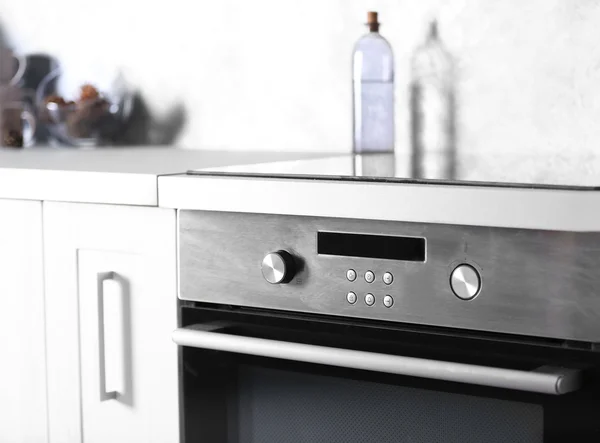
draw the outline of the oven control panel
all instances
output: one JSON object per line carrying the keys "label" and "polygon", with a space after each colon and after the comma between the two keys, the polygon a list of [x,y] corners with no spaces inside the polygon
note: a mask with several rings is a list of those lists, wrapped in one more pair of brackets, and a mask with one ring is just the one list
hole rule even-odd
{"label": "oven control panel", "polygon": [[600,272],[600,233],[566,233],[513,229],[257,214],[248,214],[195,211],[179,211],[179,299],[234,306],[328,315],[396,322],[600,342]]}
{"label": "oven control panel", "polygon": [[[391,308],[394,303],[394,299],[387,287],[392,285],[394,281],[393,272],[385,271],[379,276],[370,269],[365,271],[352,269],[347,269],[346,278],[351,284],[360,279],[369,284],[374,284],[375,289],[362,295],[350,290],[346,295],[346,300],[350,305],[354,305],[362,300],[366,306],[373,306],[380,301],[387,308]],[[280,250],[265,255],[262,262],[261,268],[264,279],[270,284],[284,284],[292,281],[296,271],[296,260],[288,251]],[[480,272],[470,264],[459,264],[452,271],[450,275],[449,284],[454,295],[463,301],[472,300],[481,292],[482,282]],[[384,286],[378,287],[377,282],[379,278]],[[380,292],[375,296],[373,292]]]}

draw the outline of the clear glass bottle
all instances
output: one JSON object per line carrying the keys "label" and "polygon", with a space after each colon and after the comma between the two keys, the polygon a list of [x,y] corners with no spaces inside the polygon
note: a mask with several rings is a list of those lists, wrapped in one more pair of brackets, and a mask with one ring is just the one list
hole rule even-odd
{"label": "clear glass bottle", "polygon": [[426,41],[414,51],[411,63],[411,97],[410,101],[411,117],[412,173],[414,178],[440,179],[454,179],[456,174],[456,110],[454,80],[454,64],[451,55],[445,48],[439,37],[437,21],[433,21],[430,25]]}
{"label": "clear glass bottle", "polygon": [[355,153],[383,152],[393,152],[394,148],[394,65],[393,54],[390,44],[380,35],[379,30],[378,13],[369,11],[367,24],[369,32],[358,40],[354,49],[353,58],[353,107],[354,111],[353,128],[354,135],[353,142],[353,149]]}

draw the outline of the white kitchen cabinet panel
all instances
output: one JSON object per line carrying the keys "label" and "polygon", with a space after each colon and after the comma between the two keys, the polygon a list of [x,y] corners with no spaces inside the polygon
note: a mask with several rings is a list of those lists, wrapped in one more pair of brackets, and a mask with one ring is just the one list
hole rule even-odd
{"label": "white kitchen cabinet panel", "polygon": [[169,337],[177,325],[176,266],[176,211],[158,208],[44,202],[44,223],[48,380],[49,436],[50,443],[128,443],[132,442],[171,443],[179,441],[177,349]]}
{"label": "white kitchen cabinet panel", "polygon": [[0,200],[0,443],[47,443],[46,377],[44,326],[43,256],[42,231],[42,203],[37,201]]}

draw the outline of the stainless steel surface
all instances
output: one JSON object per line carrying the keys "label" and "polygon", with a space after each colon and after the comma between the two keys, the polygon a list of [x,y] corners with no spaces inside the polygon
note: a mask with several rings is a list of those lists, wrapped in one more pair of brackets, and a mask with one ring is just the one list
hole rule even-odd
{"label": "stainless steel surface", "polygon": [[293,275],[294,270],[293,267],[293,258],[285,251],[280,251],[269,253],[263,259],[261,267],[263,276],[268,283],[275,284],[282,283],[288,281]]}
{"label": "stainless steel surface", "polygon": [[[600,234],[546,231],[307,217],[191,211],[179,211],[180,298],[213,303],[399,322],[592,342],[600,341]],[[318,230],[415,236],[427,238],[427,262],[421,263],[324,256],[316,255],[316,234]],[[284,248],[300,258],[297,275],[288,285],[271,285],[263,279],[259,266],[266,253]],[[464,263],[474,266],[482,275],[483,286],[479,296],[467,303],[456,297],[450,286],[450,276],[455,267]],[[388,287],[380,278],[368,285],[362,277],[350,283],[345,276],[348,269],[355,269],[360,276],[369,269],[380,275],[391,271],[396,278]],[[380,301],[370,308],[362,302],[369,291]],[[359,301],[356,305],[347,304],[346,296],[349,291],[355,292]],[[381,301],[385,295],[391,295],[395,302],[391,308],[386,308]]]}
{"label": "stainless steel surface", "polygon": [[373,294],[369,293],[365,295],[365,299],[364,300],[366,305],[368,306],[372,306],[375,302],[375,298]]}
{"label": "stainless steel surface", "polygon": [[97,288],[98,310],[98,338],[99,360],[99,380],[100,402],[112,399],[116,399],[117,395],[117,391],[106,392],[106,372],[104,326],[104,282],[110,280],[116,281],[114,272],[97,273]]}
{"label": "stainless steel surface", "polygon": [[481,289],[481,279],[477,270],[471,266],[462,264],[456,267],[452,273],[450,281],[451,287],[455,295],[462,300],[471,300],[478,295]]}
{"label": "stainless steel surface", "polygon": [[305,362],[425,378],[555,395],[559,395],[578,390],[581,385],[581,374],[577,370],[545,366],[532,371],[526,371],[418,358],[344,349],[219,333],[217,328],[209,325],[195,325],[190,327],[176,329],[172,335],[173,341],[181,346],[185,346],[288,360]]}

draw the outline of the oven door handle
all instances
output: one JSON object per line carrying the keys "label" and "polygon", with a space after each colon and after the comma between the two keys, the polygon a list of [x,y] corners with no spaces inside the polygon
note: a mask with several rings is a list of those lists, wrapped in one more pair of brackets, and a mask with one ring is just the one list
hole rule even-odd
{"label": "oven door handle", "polygon": [[431,379],[555,395],[559,395],[574,391],[580,388],[582,381],[581,370],[549,366],[543,366],[531,371],[519,370],[435,360],[329,347],[236,335],[217,332],[225,325],[207,324],[199,324],[177,329],[172,334],[173,341],[177,344],[183,346],[318,364]]}

